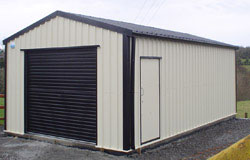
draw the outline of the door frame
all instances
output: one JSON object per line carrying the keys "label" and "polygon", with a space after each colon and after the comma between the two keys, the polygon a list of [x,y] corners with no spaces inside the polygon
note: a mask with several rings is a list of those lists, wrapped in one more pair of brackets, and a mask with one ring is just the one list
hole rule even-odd
{"label": "door frame", "polygon": [[[139,95],[140,99],[140,143],[141,145],[152,142],[153,141],[160,139],[161,135],[161,131],[160,133],[161,127],[160,127],[161,125],[161,117],[160,113],[161,109],[161,88],[160,90],[161,82],[160,84],[161,80],[160,77],[161,79],[160,71],[161,73],[160,65],[161,67],[161,61],[162,57],[154,56],[140,56],[140,92],[139,90],[140,96]],[[141,63],[142,59],[154,59],[159,60],[159,137],[154,138],[145,142],[142,142],[142,128],[141,111],[142,106],[141,101],[141,84],[142,80],[141,75]]]}

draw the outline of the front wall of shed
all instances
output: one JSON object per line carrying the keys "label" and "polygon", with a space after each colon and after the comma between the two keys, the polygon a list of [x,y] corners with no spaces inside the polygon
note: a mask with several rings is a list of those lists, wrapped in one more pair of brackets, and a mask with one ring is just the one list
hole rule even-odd
{"label": "front wall of shed", "polygon": [[235,74],[235,52],[233,49],[229,49],[197,44],[177,42],[150,38],[136,37],[135,62],[135,144],[136,148],[141,147],[140,140],[140,56],[152,56],[163,57],[160,61],[160,114],[160,140],[165,139],[184,132],[204,125],[234,114],[236,111]]}
{"label": "front wall of shed", "polygon": [[15,42],[16,46],[14,50],[10,48],[10,43],[7,44],[8,49],[7,84],[7,131],[10,132],[20,134],[24,134],[24,52],[21,52],[20,49],[40,48],[59,47],[81,46],[88,45],[99,45],[97,52],[97,78],[98,76],[97,85],[97,126],[98,124],[97,132],[98,136],[97,138],[98,144],[96,146],[111,149],[122,150],[123,146],[122,135],[123,135],[122,120],[123,115],[122,112],[122,96],[123,98],[122,85],[123,82],[122,77],[122,34],[121,34],[104,29],[60,17],[57,17],[28,32],[12,41],[10,42]]}

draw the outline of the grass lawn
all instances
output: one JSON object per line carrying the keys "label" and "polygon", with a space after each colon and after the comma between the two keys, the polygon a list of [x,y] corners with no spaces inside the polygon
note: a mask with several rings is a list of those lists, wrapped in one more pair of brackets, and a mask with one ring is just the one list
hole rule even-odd
{"label": "grass lawn", "polygon": [[[0,116],[1,118],[4,117],[4,110],[2,109],[0,109]],[[0,106],[3,106],[4,104],[4,98],[0,98]],[[0,125],[3,125],[4,123],[4,121],[2,120],[0,120]]]}
{"label": "grass lawn", "polygon": [[248,72],[250,72],[250,65],[242,65],[243,67],[247,69]]}
{"label": "grass lawn", "polygon": [[236,117],[239,118],[245,118],[244,115],[246,111],[248,114],[248,118],[250,118],[250,100],[246,101],[241,101],[237,102],[237,113]]}

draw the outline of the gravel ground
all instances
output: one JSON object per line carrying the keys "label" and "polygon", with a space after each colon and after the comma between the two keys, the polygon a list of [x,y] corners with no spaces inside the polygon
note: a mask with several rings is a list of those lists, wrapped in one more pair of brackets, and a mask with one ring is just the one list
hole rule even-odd
{"label": "gravel ground", "polygon": [[93,151],[69,147],[32,140],[25,139],[12,137],[5,137],[2,132],[0,127],[0,160],[16,160],[14,159],[23,160],[27,160],[25,159],[34,160],[32,159],[41,160],[45,160],[49,159],[58,160],[66,160],[95,159],[158,159],[171,159],[175,160],[182,159],[206,159],[211,156],[215,154],[244,137],[250,134],[250,120],[237,119],[233,119],[213,126],[172,142],[167,144],[162,145],[156,148],[146,150],[140,155],[136,153],[126,156],[117,156],[97,151]]}

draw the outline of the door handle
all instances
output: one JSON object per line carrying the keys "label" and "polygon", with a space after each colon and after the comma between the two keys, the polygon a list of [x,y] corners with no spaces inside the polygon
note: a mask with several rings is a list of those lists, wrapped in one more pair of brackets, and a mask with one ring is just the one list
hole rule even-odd
{"label": "door handle", "polygon": [[141,86],[141,96],[145,95],[144,94],[144,90]]}

